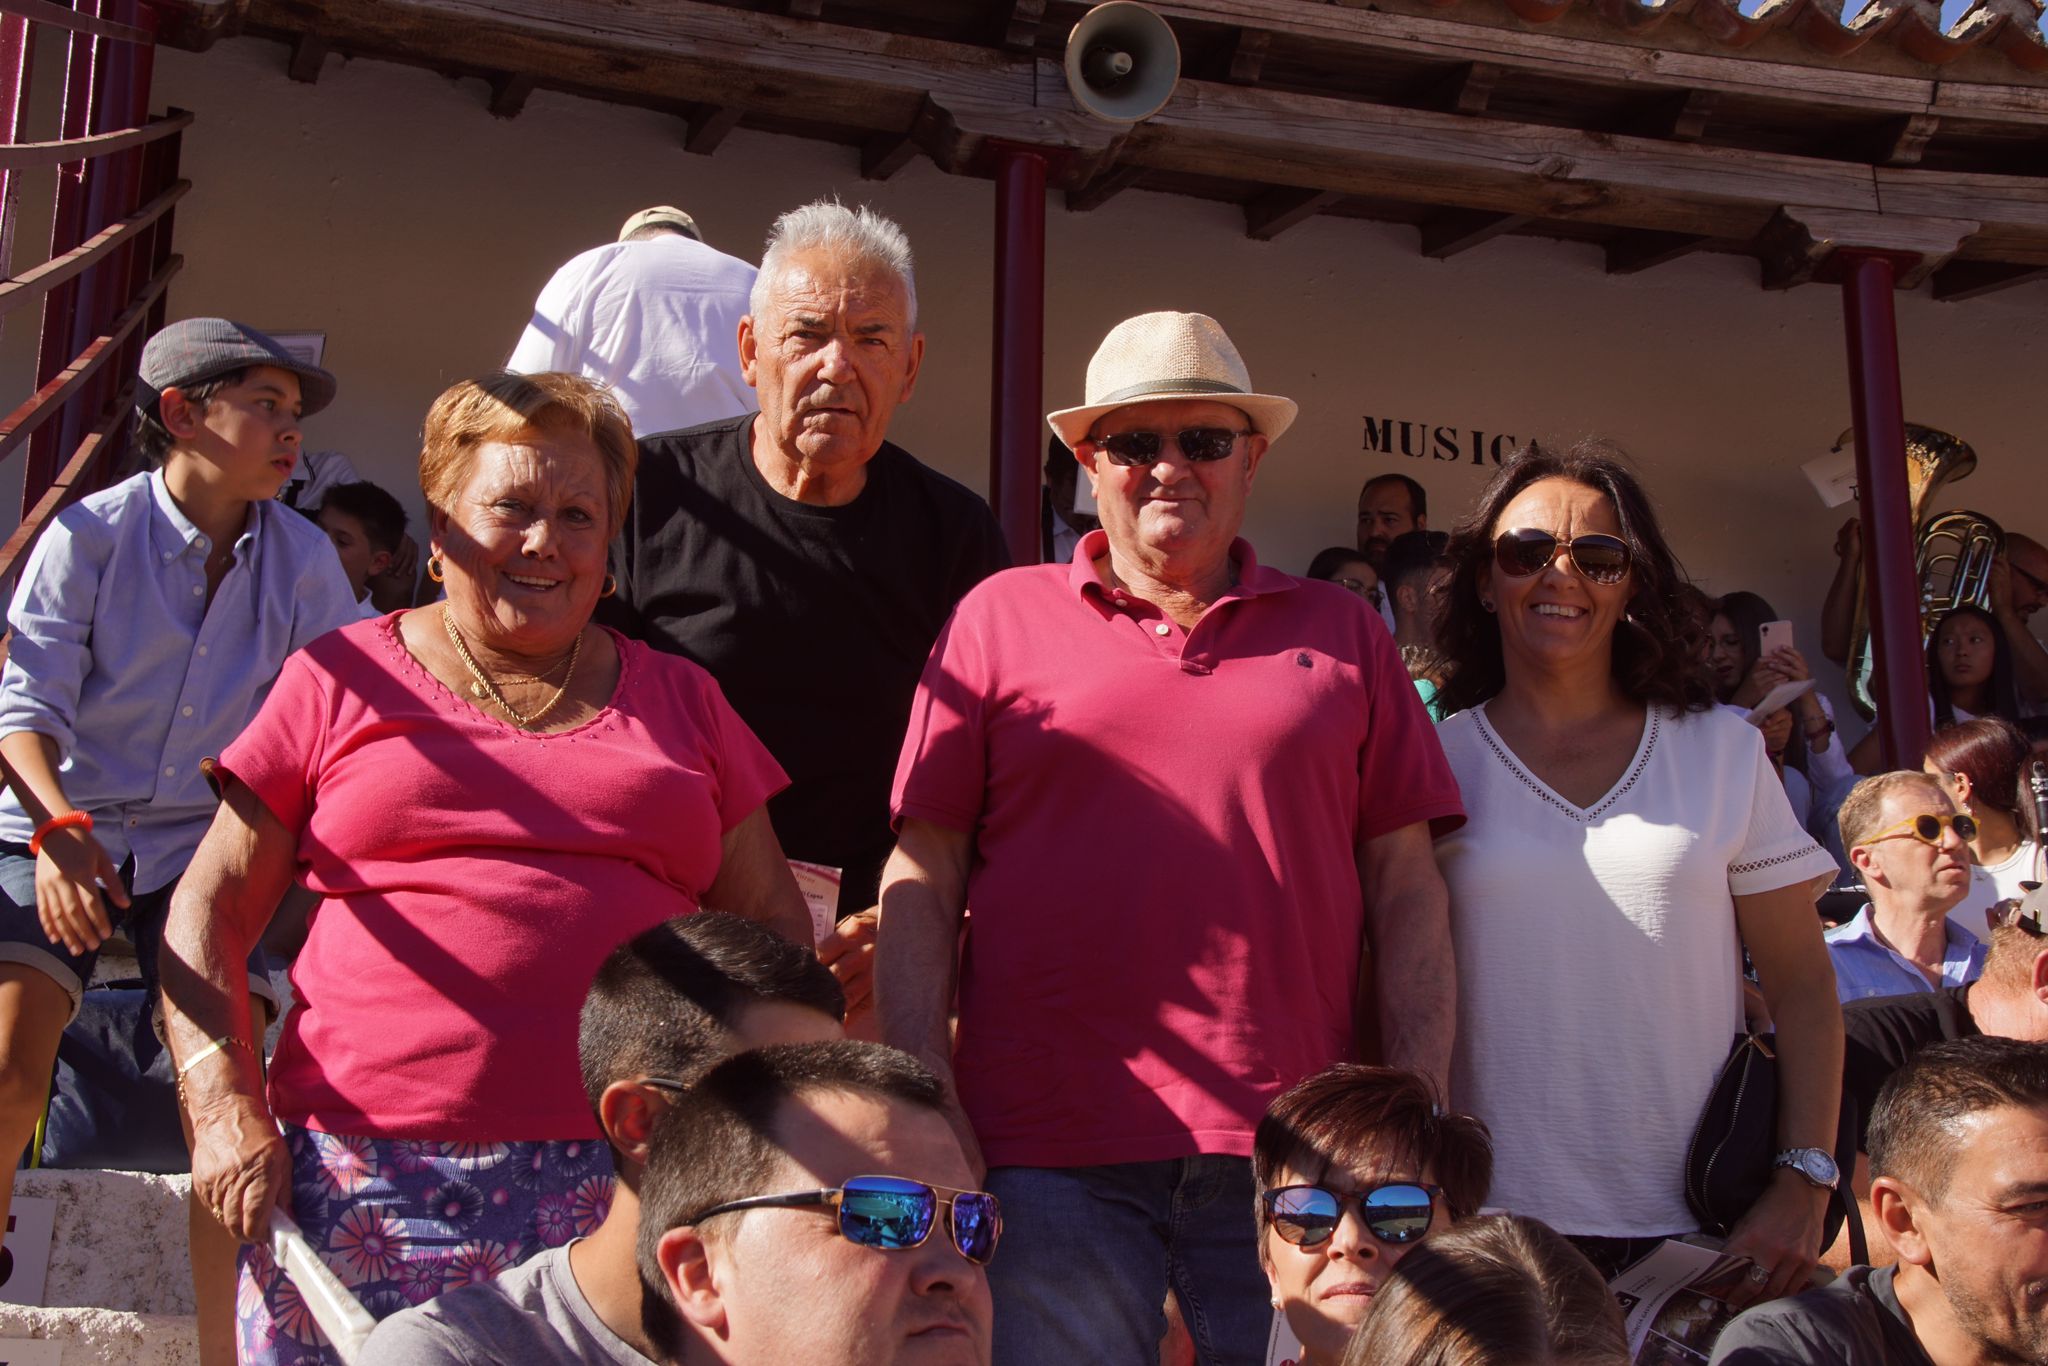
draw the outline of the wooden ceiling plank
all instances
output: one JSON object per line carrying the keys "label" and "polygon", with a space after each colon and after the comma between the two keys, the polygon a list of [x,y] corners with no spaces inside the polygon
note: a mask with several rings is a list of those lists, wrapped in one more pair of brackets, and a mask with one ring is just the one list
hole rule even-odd
{"label": "wooden ceiling plank", "polygon": [[1421,253],[1431,259],[1445,260],[1511,232],[1531,221],[1528,215],[1483,212],[1466,210],[1448,210],[1432,216],[1420,224]]}
{"label": "wooden ceiling plank", "polygon": [[1345,196],[1332,192],[1312,190],[1278,189],[1265,192],[1245,205],[1246,235],[1256,240],[1270,240],[1334,204]]}
{"label": "wooden ceiling plank", "polygon": [[2048,266],[1972,261],[1951,261],[1933,273],[1932,295],[1937,301],[1960,302],[2019,285],[2048,278]]}
{"label": "wooden ceiling plank", "polygon": [[788,0],[787,9],[792,17],[815,19],[822,14],[823,0]]}
{"label": "wooden ceiling plank", "polygon": [[1620,232],[1605,245],[1606,269],[1609,274],[1633,274],[1665,264],[1697,251],[1711,239],[1680,233],[1634,230]]}
{"label": "wooden ceiling plank", "polygon": [[691,153],[708,156],[714,154],[726,137],[741,121],[744,111],[735,106],[706,106],[692,112],[687,118],[684,142],[685,149]]}
{"label": "wooden ceiling plank", "polygon": [[1496,84],[1503,73],[1503,66],[1494,62],[1474,61],[1465,64],[1455,72],[1448,84],[1448,107],[1450,112],[1468,116],[1476,116],[1485,114]]}
{"label": "wooden ceiling plank", "polygon": [[1147,172],[1143,167],[1120,164],[1111,167],[1085,184],[1067,192],[1065,199],[1066,208],[1073,212],[1088,212],[1100,207],[1112,198],[1137,184]]}

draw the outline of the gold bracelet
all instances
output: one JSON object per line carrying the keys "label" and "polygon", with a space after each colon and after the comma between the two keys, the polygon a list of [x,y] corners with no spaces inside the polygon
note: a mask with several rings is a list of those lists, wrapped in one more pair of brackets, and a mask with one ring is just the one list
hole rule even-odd
{"label": "gold bracelet", "polygon": [[253,1049],[237,1036],[222,1036],[215,1039],[183,1063],[178,1069],[176,1076],[181,1085],[187,1073],[216,1053],[231,1047],[239,1047],[253,1054]]}

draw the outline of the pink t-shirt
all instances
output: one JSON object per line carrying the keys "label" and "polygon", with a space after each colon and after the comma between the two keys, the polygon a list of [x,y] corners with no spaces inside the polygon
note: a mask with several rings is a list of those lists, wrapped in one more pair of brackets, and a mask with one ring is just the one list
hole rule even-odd
{"label": "pink t-shirt", "polygon": [[787,780],[700,667],[615,635],[622,670],[611,704],[584,726],[557,734],[528,734],[454,696],[404,649],[394,615],[338,629],[289,658],[263,709],[221,760],[296,837],[301,879],[322,897],[291,978],[299,1002],[287,1019],[270,1074],[271,1105],[281,1119],[330,1133],[479,1142],[564,1139],[597,1135],[577,1067],[577,1014],[596,967],[618,943],[673,916],[692,912],[721,865],[721,839]]}
{"label": "pink t-shirt", "polygon": [[1106,545],[1098,531],[1083,540],[1071,564],[1006,570],[967,594],[939,639],[921,680],[895,782],[894,814],[975,834],[955,1064],[962,1099],[991,1165],[1069,1166],[1249,1152],[1256,1121],[1279,1090],[1328,1063],[1355,1056],[1354,1001],[1364,924],[1357,846],[1415,821],[1451,830],[1464,818],[1454,779],[1384,624],[1352,593],[1259,567],[1244,541],[1233,547],[1241,581],[1187,633],[1149,605],[1103,587],[1090,562]]}

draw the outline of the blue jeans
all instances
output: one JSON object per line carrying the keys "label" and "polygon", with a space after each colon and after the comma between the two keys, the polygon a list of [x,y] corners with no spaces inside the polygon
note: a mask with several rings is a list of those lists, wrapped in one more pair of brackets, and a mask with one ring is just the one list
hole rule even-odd
{"label": "blue jeans", "polygon": [[1258,1260],[1249,1159],[1206,1155],[1188,1158],[1062,1169],[1007,1167],[991,1169],[986,1185],[1002,1202],[1004,1225],[1000,1251],[988,1268],[996,1315],[993,1366],[1157,1366],[1167,1289],[1172,1287],[1203,1366],[1263,1366],[1272,1316],[1269,1287]]}

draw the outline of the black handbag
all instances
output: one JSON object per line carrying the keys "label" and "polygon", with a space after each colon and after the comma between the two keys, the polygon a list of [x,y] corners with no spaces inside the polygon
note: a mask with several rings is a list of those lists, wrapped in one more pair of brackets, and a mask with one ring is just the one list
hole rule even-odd
{"label": "black handbag", "polygon": [[[1686,1155],[1684,1188],[1688,1206],[1706,1232],[1724,1238],[1762,1195],[1774,1175],[1779,1071],[1774,1035],[1738,1035],[1694,1130]],[[1850,1224],[1851,1254],[1859,1265],[1867,1261],[1864,1234],[1851,1185],[1857,1151],[1857,1118],[1854,1101],[1844,1094],[1833,1153],[1841,1179],[1829,1199],[1820,1253],[1833,1244],[1845,1221]]]}

